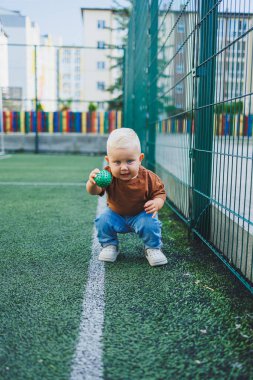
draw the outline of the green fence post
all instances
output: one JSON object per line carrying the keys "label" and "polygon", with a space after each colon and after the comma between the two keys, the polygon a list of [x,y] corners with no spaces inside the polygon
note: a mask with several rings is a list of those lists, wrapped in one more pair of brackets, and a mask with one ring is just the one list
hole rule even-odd
{"label": "green fence post", "polygon": [[133,47],[134,57],[134,65],[133,102],[134,128],[140,139],[142,151],[146,152],[146,125],[147,103],[148,69],[148,47],[149,37],[148,33],[149,25],[149,4],[147,0],[135,0],[134,16],[135,20],[134,31],[134,39],[135,43]]}
{"label": "green fence post", "polygon": [[124,46],[123,51],[123,61],[122,80],[122,97],[123,101],[122,110],[122,121],[123,119],[122,127],[126,127],[127,124],[126,119],[126,101],[127,103],[126,94],[126,83],[127,79],[126,74],[126,68],[127,66],[126,61],[126,57],[127,51],[126,46]]}
{"label": "green fence post", "polygon": [[36,115],[35,130],[35,153],[38,154],[39,152],[39,143],[38,124],[38,84],[37,59],[37,45],[34,45],[35,49],[34,59],[35,71],[35,110]]}
{"label": "green fence post", "polygon": [[158,0],[152,0],[150,10],[150,27],[149,31],[150,37],[149,60],[148,73],[148,109],[149,111],[147,115],[148,120],[147,143],[147,165],[151,170],[155,170],[155,157],[156,135],[156,122],[158,118],[157,90],[158,59],[157,55],[158,53]]}
{"label": "green fence post", "polygon": [[197,92],[195,112],[195,133],[194,138],[193,161],[193,227],[203,234],[208,240],[210,229],[210,202],[212,179],[212,157],[213,135],[213,107],[215,92],[215,68],[217,37],[218,12],[214,0],[209,1],[201,0],[199,14],[199,57],[197,67],[193,69],[193,75],[197,83]]}

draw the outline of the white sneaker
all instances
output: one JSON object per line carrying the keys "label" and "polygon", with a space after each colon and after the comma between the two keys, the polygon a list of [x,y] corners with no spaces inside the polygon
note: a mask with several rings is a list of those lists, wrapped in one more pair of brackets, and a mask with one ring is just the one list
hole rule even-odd
{"label": "white sneaker", "polygon": [[162,252],[160,249],[148,248],[145,250],[145,254],[148,261],[151,266],[156,266],[163,265],[168,263],[168,261],[166,257]]}
{"label": "white sneaker", "polygon": [[113,245],[109,245],[105,247],[104,247],[101,251],[98,258],[101,261],[114,262],[117,258],[118,254],[119,254],[117,246]]}

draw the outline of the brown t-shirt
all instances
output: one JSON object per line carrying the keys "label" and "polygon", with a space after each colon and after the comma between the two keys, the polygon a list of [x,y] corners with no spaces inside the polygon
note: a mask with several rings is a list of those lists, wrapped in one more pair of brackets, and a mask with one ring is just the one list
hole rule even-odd
{"label": "brown t-shirt", "polygon": [[[149,200],[156,198],[166,199],[166,195],[164,185],[161,180],[156,174],[140,165],[138,174],[136,178],[126,181],[113,177],[113,180],[109,186],[100,193],[101,197],[106,191],[107,195],[107,204],[110,208],[112,210],[122,216],[132,216],[144,211],[144,204]],[[111,172],[110,167],[106,165],[105,169]]]}

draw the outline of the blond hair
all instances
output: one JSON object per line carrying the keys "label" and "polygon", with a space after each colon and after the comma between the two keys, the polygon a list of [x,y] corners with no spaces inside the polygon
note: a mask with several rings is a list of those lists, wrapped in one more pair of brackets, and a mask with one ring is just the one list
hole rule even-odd
{"label": "blond hair", "polygon": [[111,149],[116,149],[114,148],[122,149],[126,148],[135,147],[138,151],[140,154],[141,150],[140,141],[138,136],[134,130],[129,128],[120,128],[111,132],[107,141],[107,155]]}

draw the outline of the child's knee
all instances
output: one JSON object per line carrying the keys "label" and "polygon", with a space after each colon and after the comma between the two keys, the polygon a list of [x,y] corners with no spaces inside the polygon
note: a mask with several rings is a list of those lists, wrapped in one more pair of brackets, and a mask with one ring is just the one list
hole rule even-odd
{"label": "child's knee", "polygon": [[138,229],[139,229],[139,232],[144,233],[151,233],[149,232],[155,233],[159,233],[161,229],[161,223],[158,218],[152,218],[152,215],[150,214],[143,214],[145,215],[142,219]]}
{"label": "child's knee", "polygon": [[161,223],[157,218],[153,218],[151,217],[149,218],[148,218],[146,223],[148,231],[149,230],[150,230],[158,232],[161,230]]}
{"label": "child's knee", "polygon": [[118,215],[112,211],[110,210],[106,210],[105,212],[101,214],[95,219],[95,223],[97,230],[108,231],[114,231],[118,233],[123,233],[130,232],[123,218]]}

